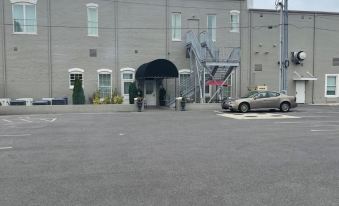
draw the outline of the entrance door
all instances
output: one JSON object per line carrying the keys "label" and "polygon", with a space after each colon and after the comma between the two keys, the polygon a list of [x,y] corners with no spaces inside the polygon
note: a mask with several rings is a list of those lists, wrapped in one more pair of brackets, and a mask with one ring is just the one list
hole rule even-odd
{"label": "entrance door", "polygon": [[157,102],[156,93],[156,81],[154,80],[145,80],[144,87],[144,91],[146,102],[148,106],[156,106]]}
{"label": "entrance door", "polygon": [[299,103],[304,104],[305,102],[305,81],[296,81],[296,103]]}

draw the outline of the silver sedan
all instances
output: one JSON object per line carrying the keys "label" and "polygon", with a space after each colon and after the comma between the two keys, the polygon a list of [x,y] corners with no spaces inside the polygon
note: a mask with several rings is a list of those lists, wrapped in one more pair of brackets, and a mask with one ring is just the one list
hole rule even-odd
{"label": "silver sedan", "polygon": [[222,102],[222,108],[225,109],[229,109],[232,111],[238,111],[244,113],[250,111],[248,110],[256,109],[260,109],[264,108],[269,109],[281,109],[279,110],[283,112],[287,112],[292,108],[293,108],[297,107],[296,98],[297,97],[292,96],[288,96],[284,94],[278,92],[268,91],[253,91],[244,97],[237,99],[227,99]]}

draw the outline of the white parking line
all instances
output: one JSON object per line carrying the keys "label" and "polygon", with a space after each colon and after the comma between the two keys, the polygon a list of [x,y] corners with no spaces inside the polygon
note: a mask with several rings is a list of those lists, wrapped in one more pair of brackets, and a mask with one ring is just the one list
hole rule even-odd
{"label": "white parking line", "polygon": [[278,119],[298,119],[301,117],[286,115],[274,113],[244,113],[246,114],[240,113],[224,113],[222,114],[217,114],[217,115],[229,118],[241,120],[257,120],[262,119],[260,120]]}
{"label": "white parking line", "polygon": [[13,149],[13,147],[0,147],[0,150],[4,150]]}
{"label": "white parking line", "polygon": [[312,132],[339,132],[339,130],[309,130]]}
{"label": "white parking line", "polygon": [[5,119],[1,119],[4,121],[8,123],[12,123],[12,121]]}
{"label": "white parking line", "polygon": [[304,124],[304,122],[275,122],[275,124]]}
{"label": "white parking line", "polygon": [[19,119],[22,121],[32,123],[32,121],[25,119]]}
{"label": "white parking line", "polygon": [[51,119],[40,119],[40,120],[48,122],[53,122],[58,118],[55,118]]}
{"label": "white parking line", "polygon": [[31,136],[31,134],[4,134],[0,135],[0,137],[20,137]]}

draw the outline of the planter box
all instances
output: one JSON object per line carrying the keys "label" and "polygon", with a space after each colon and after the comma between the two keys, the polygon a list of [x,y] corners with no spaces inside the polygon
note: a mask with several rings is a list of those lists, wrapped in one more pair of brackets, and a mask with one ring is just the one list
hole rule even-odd
{"label": "planter box", "polygon": [[63,105],[47,106],[43,105],[28,107],[0,107],[0,115],[19,115],[40,114],[51,114],[74,113],[99,113],[122,112],[137,112],[137,108],[133,105],[129,105],[117,104],[115,105]]}

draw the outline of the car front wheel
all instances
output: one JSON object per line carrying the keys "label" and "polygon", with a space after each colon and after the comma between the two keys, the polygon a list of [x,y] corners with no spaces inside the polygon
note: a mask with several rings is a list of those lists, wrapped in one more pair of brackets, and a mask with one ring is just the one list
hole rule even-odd
{"label": "car front wheel", "polygon": [[243,113],[245,113],[249,111],[249,105],[246,103],[241,103],[239,106],[239,111]]}
{"label": "car front wheel", "polygon": [[288,112],[290,109],[290,104],[287,102],[283,102],[280,106],[280,110],[283,112]]}

